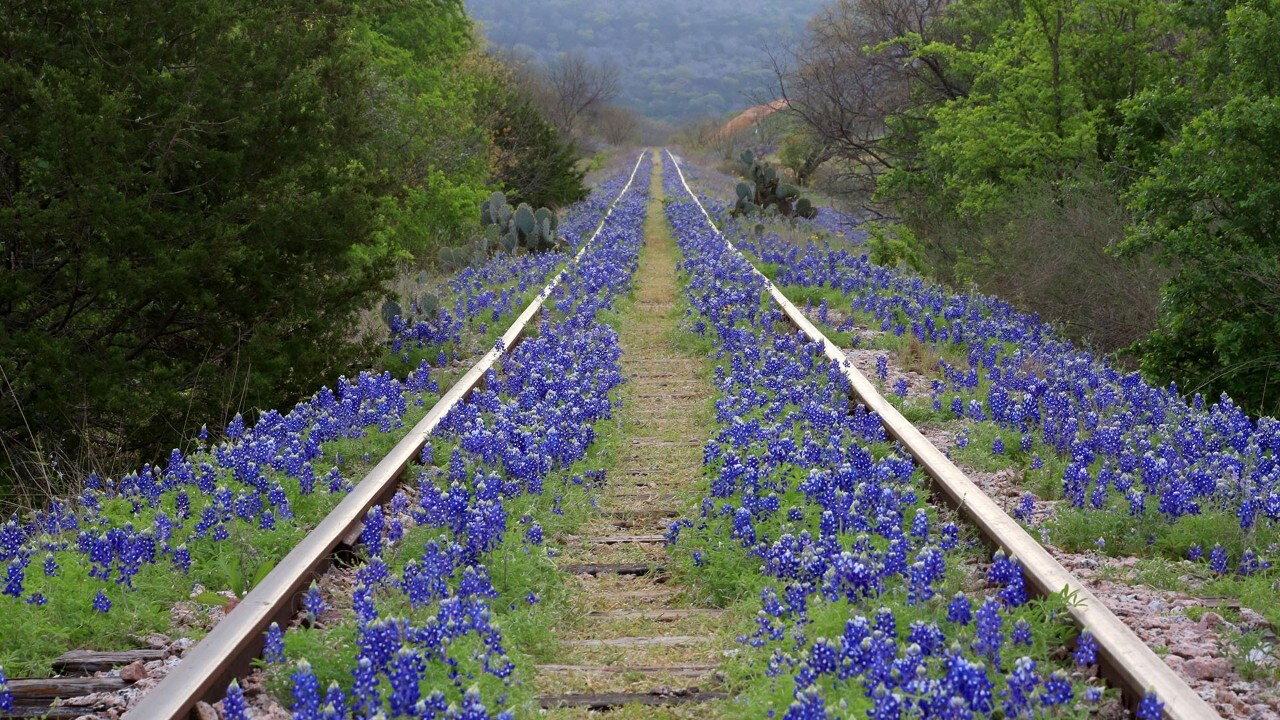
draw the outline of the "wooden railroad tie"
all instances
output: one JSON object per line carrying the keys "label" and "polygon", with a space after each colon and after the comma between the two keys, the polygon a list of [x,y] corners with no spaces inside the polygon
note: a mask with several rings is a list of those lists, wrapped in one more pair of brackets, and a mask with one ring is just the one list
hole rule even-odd
{"label": "wooden railroad tie", "polygon": [[720,609],[688,608],[671,608],[667,609],[595,611],[587,613],[588,618],[611,620],[651,620],[657,622],[673,622],[681,619],[693,617],[717,617],[723,615],[725,611]]}
{"label": "wooden railroad tie", "polygon": [[107,651],[73,650],[63,654],[54,660],[52,664],[53,670],[63,676],[87,676],[97,672],[107,671],[114,668],[127,666],[135,662],[145,663],[163,659],[166,651],[155,649],[136,649],[124,651]]}
{"label": "wooden railroad tie", "polygon": [[645,508],[643,509],[619,509],[606,512],[604,515],[612,519],[623,520],[636,520],[646,518],[666,518],[677,517],[681,514],[678,510],[671,508]]}
{"label": "wooden railroad tie", "polygon": [[705,691],[697,687],[684,689],[657,690],[646,693],[615,693],[555,695],[539,696],[538,700],[541,708],[584,708],[592,710],[606,710],[632,704],[655,706],[708,702],[729,698],[726,693],[720,692]]}
{"label": "wooden railroad tie", "polygon": [[662,543],[666,541],[666,536],[658,534],[647,534],[645,535],[621,535],[590,537],[576,536],[565,536],[556,538],[564,541],[585,544],[609,545],[618,544],[631,544]]}
{"label": "wooden railroad tie", "polygon": [[553,673],[606,674],[651,674],[675,677],[701,677],[715,673],[720,669],[717,665],[640,666],[583,665],[538,664],[534,667],[540,672]]}
{"label": "wooden railroad tie", "polygon": [[564,645],[573,647],[590,648],[615,647],[651,647],[704,644],[714,641],[714,637],[704,636],[646,636],[642,637],[628,637],[597,639],[580,639],[563,641]]}
{"label": "wooden railroad tie", "polygon": [[72,718],[95,714],[93,705],[60,705],[54,708],[53,703],[60,699],[64,700],[99,693],[117,693],[132,683],[117,677],[62,677],[58,678],[13,678],[8,680],[8,688],[13,700],[13,709],[0,712],[0,718]]}
{"label": "wooden railroad tie", "polygon": [[585,563],[568,565],[560,568],[563,572],[575,575],[593,575],[610,574],[640,576],[661,575],[666,572],[667,566],[663,564],[639,563],[622,563],[616,564]]}

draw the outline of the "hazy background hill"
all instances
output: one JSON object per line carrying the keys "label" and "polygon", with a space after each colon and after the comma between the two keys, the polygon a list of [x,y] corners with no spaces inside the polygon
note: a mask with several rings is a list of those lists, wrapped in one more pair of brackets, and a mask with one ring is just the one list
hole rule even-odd
{"label": "hazy background hill", "polygon": [[749,99],[767,88],[771,77],[765,46],[792,39],[823,4],[822,0],[794,0],[751,6],[748,13],[737,0],[639,0],[628,2],[610,0],[467,0],[466,5],[493,44],[514,49],[544,63],[569,50],[580,51],[593,61],[610,61],[621,69],[621,92],[614,102],[651,118],[670,121],[742,110],[752,104]]}

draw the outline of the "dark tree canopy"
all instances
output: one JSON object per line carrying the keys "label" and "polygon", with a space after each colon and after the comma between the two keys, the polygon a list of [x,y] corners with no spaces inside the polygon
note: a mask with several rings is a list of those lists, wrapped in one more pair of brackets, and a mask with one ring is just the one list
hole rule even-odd
{"label": "dark tree canopy", "polygon": [[489,111],[485,122],[492,136],[494,178],[507,192],[512,205],[523,202],[535,207],[562,207],[582,199],[587,194],[573,141],[560,133],[540,112],[537,104],[517,89],[499,83],[491,86],[482,95],[482,103]]}
{"label": "dark tree canopy", "polygon": [[373,304],[401,263],[474,226],[477,204],[493,188],[489,133],[478,97],[489,80],[471,66],[476,43],[461,0],[389,0],[362,6],[336,0],[195,0],[179,3],[90,0],[74,3],[8,3],[0,16],[0,255],[0,388],[0,469],[9,478],[37,476],[40,463],[56,456],[114,472],[189,439],[205,423],[226,422],[235,411],[288,405],[357,366],[372,348],[356,334],[358,314]]}

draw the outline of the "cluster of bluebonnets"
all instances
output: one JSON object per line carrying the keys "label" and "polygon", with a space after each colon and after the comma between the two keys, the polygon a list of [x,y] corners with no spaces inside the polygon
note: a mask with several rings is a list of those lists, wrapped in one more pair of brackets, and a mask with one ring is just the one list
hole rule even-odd
{"label": "cluster of bluebonnets", "polygon": [[[467,719],[515,717],[506,692],[485,698],[477,685],[481,674],[500,680],[504,689],[517,681],[491,603],[535,603],[536,597],[500,598],[485,561],[495,553],[516,551],[509,545],[542,545],[541,527],[532,516],[510,517],[507,506],[516,497],[543,493],[547,479],[583,458],[595,437],[594,425],[612,414],[611,390],[621,382],[617,332],[597,317],[627,290],[638,261],[651,165],[648,160],[635,171],[635,181],[610,214],[599,237],[569,269],[550,297],[536,334],[509,351],[479,389],[447,415],[422,453],[414,502],[402,491],[387,506],[371,508],[360,537],[366,560],[358,569],[350,616],[343,621],[356,627],[347,683],[333,681],[323,688],[307,659],[298,659],[290,677],[290,709],[297,720],[350,717],[398,717]],[[268,659],[285,660],[277,627],[268,636]],[[407,529],[431,530],[423,546],[406,547]],[[240,710],[239,687],[232,686],[223,705]],[[321,609],[325,600],[317,595],[306,602]],[[406,563],[388,561],[394,554],[411,556]]]}
{"label": "cluster of bluebonnets", "polygon": [[[446,293],[437,300],[439,307],[429,317],[415,311],[408,314],[418,320],[396,317],[390,322],[392,352],[407,359],[412,349],[434,349],[452,343],[456,347],[469,327],[477,324],[482,336],[491,325],[500,323],[523,310],[523,300],[531,290],[540,290],[551,277],[589,238],[630,178],[630,172],[622,172],[606,180],[588,198],[564,211],[558,231],[564,243],[563,249],[551,252],[514,254],[500,253],[484,264],[462,269],[446,282]],[[450,359],[446,353],[429,359],[441,364]],[[410,311],[420,310],[414,304],[422,302],[420,297],[411,302]]]}
{"label": "cluster of bluebonnets", "polygon": [[[1066,460],[1061,479],[1063,496],[1077,510],[1125,513],[1156,528],[1145,538],[1162,552],[1207,561],[1216,549],[1214,572],[1250,574],[1266,569],[1280,548],[1268,544],[1275,533],[1257,533],[1258,528],[1275,528],[1280,514],[1280,421],[1270,417],[1251,418],[1225,395],[1213,403],[1196,394],[1186,398],[1177,386],[1154,387],[1136,373],[1118,369],[1105,358],[1073,345],[1051,326],[999,299],[974,293],[957,294],[905,271],[876,265],[854,247],[817,239],[800,246],[777,235],[735,225],[725,217],[736,244],[763,262],[777,265],[777,284],[839,290],[853,311],[872,318],[873,329],[941,348],[943,358],[932,394],[935,409],[959,418],[993,422],[1020,436],[1019,451],[1051,452]],[[1199,539],[1192,533],[1163,534],[1157,529],[1210,513],[1234,519],[1237,531]],[[1001,443],[990,448],[995,455],[1016,450]],[[1231,527],[1231,523],[1211,525],[1216,531]],[[1034,468],[1044,459],[1032,458]]]}
{"label": "cluster of bluebonnets", "polygon": [[[768,675],[793,692],[784,719],[867,716],[879,720],[909,717],[1047,717],[1072,715],[1078,704],[1098,701],[1102,689],[1046,659],[1070,633],[1064,614],[1046,620],[1046,605],[1030,602],[1018,561],[997,554],[986,571],[987,589],[969,594],[948,592],[975,553],[953,522],[942,522],[927,504],[927,487],[909,457],[889,444],[879,418],[848,406],[849,383],[820,347],[787,328],[748,261],[717,235],[683,188],[669,159],[663,175],[670,197],[667,213],[683,252],[690,330],[708,336],[715,347],[718,433],[703,450],[710,486],[699,518],[677,521],[667,535],[675,545],[689,545],[694,566],[715,575],[717,562],[741,568],[744,554],[764,576],[756,631],[740,640],[768,656]],[[1075,639],[1075,663],[1086,668],[1096,663],[1096,645],[1087,632]],[[1141,713],[1144,720],[1160,717],[1159,700],[1149,696]]]}
{"label": "cluster of bluebonnets", "polygon": [[[12,516],[0,528],[0,560],[7,568],[0,613],[13,633],[26,624],[28,613],[53,613],[51,617],[80,615],[90,606],[99,613],[110,613],[113,598],[122,598],[145,573],[154,580],[191,575],[186,587],[203,578],[204,563],[220,565],[214,576],[226,578],[218,555],[227,552],[226,540],[253,534],[261,547],[298,534],[296,515],[302,506],[313,510],[331,505],[352,486],[339,467],[342,459],[324,448],[331,443],[395,431],[412,405],[421,404],[437,389],[426,365],[397,380],[388,373],[362,373],[354,379],[340,378],[334,390],[325,388],[284,414],[267,410],[250,429],[237,414],[218,443],[209,443],[204,431],[195,450],[185,454],[174,450],[165,466],[144,466],[142,470],[112,481],[91,474],[77,498],[53,501],[46,508],[25,517]],[[20,653],[25,648],[6,640],[4,653]],[[185,599],[182,583],[171,583],[179,594],[172,599]]]}
{"label": "cluster of bluebonnets", "polygon": [[[163,630],[155,602],[185,600],[192,585],[242,591],[353,486],[351,462],[371,459],[351,456],[361,439],[384,434],[390,442],[412,412],[424,412],[440,391],[430,362],[424,361],[399,379],[391,373],[363,372],[354,378],[339,378],[333,389],[325,388],[286,412],[264,411],[250,428],[238,414],[215,439],[204,429],[189,452],[173,451],[165,464],[150,465],[116,480],[89,475],[77,497],[56,500],[28,516],[12,515],[0,525],[0,626],[7,638],[0,645],[0,665],[32,675],[48,672],[47,663],[66,646],[87,642],[125,645],[145,626]],[[484,294],[474,284],[516,277],[516,289],[546,280],[557,258],[496,258],[487,266],[462,271],[452,282],[459,292],[448,339],[456,339],[474,316],[493,321],[511,314],[513,293]],[[577,246],[588,236],[630,175],[629,167],[568,214],[562,228],[570,247]],[[86,612],[102,617],[102,623],[59,623],[56,618],[83,617]],[[145,585],[149,591],[146,603],[129,602],[131,591]]]}

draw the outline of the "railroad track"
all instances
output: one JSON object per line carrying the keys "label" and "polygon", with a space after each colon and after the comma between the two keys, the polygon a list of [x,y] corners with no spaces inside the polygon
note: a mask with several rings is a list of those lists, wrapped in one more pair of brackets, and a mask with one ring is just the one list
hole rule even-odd
{"label": "railroad track", "polygon": [[[257,585],[167,676],[124,716],[129,719],[146,720],[189,717],[199,702],[220,699],[231,678],[243,677],[262,650],[264,632],[274,621],[283,625],[298,611],[305,588],[333,562],[336,553],[357,543],[361,524],[370,508],[388,500],[441,421],[483,383],[502,355],[519,345],[544,304],[569,270],[557,274],[503,335],[501,345],[483,356],[308,536]],[[851,401],[880,417],[889,436],[902,445],[933,482],[939,497],[971,523],[988,543],[1018,558],[1033,590],[1042,595],[1065,592],[1078,601],[1067,609],[1076,625],[1091,631],[1099,646],[1099,664],[1108,680],[1121,688],[1131,707],[1148,691],[1163,699],[1165,716],[1173,720],[1206,720],[1219,716],[1113,614],[892,406],[825,335],[772,283],[752,267],[787,322],[817,344],[853,387]],[[664,538],[651,530],[690,510],[660,499],[672,483],[692,480],[681,476],[655,486],[649,479],[662,473],[645,468],[656,456],[636,454],[610,484],[615,500],[602,504],[598,514],[614,531],[568,539],[581,545],[586,556],[616,548],[655,547]],[[643,692],[557,693],[537,698],[544,708],[608,709],[622,704],[669,705],[726,700],[727,696],[716,688],[694,687]],[[642,431],[651,432],[692,406],[699,394],[687,358],[647,356],[640,359],[652,366],[647,379],[656,387],[681,386],[670,394],[668,410],[642,411],[635,415]],[[537,666],[537,673],[551,675],[656,675],[697,679],[715,675],[717,664],[705,661],[682,664],[548,663]],[[723,610],[661,602],[656,607],[594,610],[587,613],[587,621],[675,624],[689,620],[716,622]],[[580,577],[588,591],[599,578],[614,582],[663,580],[669,567],[662,561],[561,563],[560,570]],[[659,635],[585,638],[569,641],[566,646],[591,649],[631,647],[696,646],[709,638],[670,631]],[[655,453],[701,453],[701,443],[644,436]],[[727,247],[738,253],[689,186],[676,157],[667,153],[683,188]],[[606,227],[614,207],[626,195],[644,159],[643,153],[636,161],[627,184],[572,262],[577,262]],[[668,308],[670,300],[640,300],[637,304],[647,312]],[[663,397],[650,391],[641,391],[637,399]]]}
{"label": "railroad track", "polygon": [[[820,343],[826,357],[837,366],[853,388],[852,401],[879,416],[889,436],[901,444],[933,482],[939,496],[978,529],[985,541],[1019,560],[1024,573],[1038,595],[1063,593],[1077,600],[1067,608],[1077,627],[1090,630],[1099,646],[1099,661],[1105,678],[1121,687],[1128,705],[1133,709],[1147,692],[1154,692],[1165,704],[1164,715],[1172,720],[1209,720],[1220,716],[1135,634],[996,503],[983,493],[959,468],[877,391],[874,384],[849,362],[839,347],[825,336],[784,293],[752,264],[755,275],[761,280],[788,322],[812,342]],[[676,157],[666,151],[683,187],[718,237],[731,249],[750,262],[721,231],[687,181]]]}

